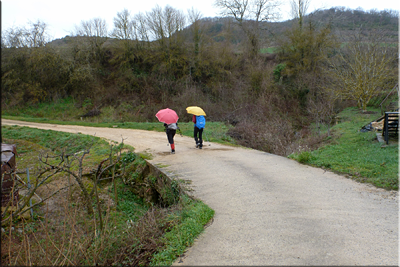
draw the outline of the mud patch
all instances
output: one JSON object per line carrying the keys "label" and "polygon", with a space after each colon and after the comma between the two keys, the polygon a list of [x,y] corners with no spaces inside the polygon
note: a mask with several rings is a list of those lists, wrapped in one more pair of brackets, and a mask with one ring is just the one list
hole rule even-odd
{"label": "mud patch", "polygon": [[223,151],[229,151],[234,149],[224,148],[211,148],[207,150]]}
{"label": "mud patch", "polygon": [[172,155],[171,152],[158,152],[155,154],[163,156]]}

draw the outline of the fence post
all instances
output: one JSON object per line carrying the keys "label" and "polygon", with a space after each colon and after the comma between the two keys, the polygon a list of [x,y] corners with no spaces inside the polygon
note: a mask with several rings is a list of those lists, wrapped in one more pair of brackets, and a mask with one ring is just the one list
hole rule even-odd
{"label": "fence post", "polygon": [[[27,170],[27,176],[28,186],[28,190],[32,189],[31,188],[29,173],[29,168],[25,169]],[[29,202],[31,214],[31,218],[33,219],[33,213],[32,204],[32,200],[30,197]]]}
{"label": "fence post", "polygon": [[384,129],[385,133],[384,137],[387,145],[389,142],[388,126],[388,114],[389,113],[385,112],[385,116]]}

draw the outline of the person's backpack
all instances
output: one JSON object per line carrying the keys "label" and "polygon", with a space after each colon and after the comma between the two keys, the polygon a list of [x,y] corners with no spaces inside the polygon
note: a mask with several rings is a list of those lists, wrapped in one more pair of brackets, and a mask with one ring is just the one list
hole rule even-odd
{"label": "person's backpack", "polygon": [[196,116],[196,122],[195,126],[200,129],[203,129],[205,127],[206,121],[204,116],[202,115],[200,116]]}

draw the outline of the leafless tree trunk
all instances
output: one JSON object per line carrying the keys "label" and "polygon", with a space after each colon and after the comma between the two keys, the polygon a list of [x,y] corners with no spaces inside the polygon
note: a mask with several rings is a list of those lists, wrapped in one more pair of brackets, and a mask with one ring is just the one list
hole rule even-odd
{"label": "leafless tree trunk", "polygon": [[277,10],[280,4],[277,0],[216,0],[214,5],[221,9],[220,15],[225,16],[233,16],[246,35],[249,46],[249,51],[251,56],[253,57],[257,55],[260,47],[259,32],[260,28],[259,23],[263,21],[270,21],[275,19],[279,17]]}
{"label": "leafless tree trunk", "polygon": [[298,19],[299,23],[299,27],[302,28],[303,26],[303,21],[304,17],[306,14],[310,4],[311,0],[291,0],[290,4],[291,6],[291,14],[293,18]]}
{"label": "leafless tree trunk", "polygon": [[194,53],[196,57],[198,56],[200,48],[200,43],[203,34],[201,24],[200,26],[200,21],[202,17],[202,16],[201,12],[192,8],[188,10],[188,14],[189,22],[190,22],[192,26],[192,30],[194,45]]}
{"label": "leafless tree trunk", "polygon": [[114,18],[114,28],[112,32],[112,36],[119,39],[124,40],[129,40],[133,39],[134,35],[134,31],[132,19],[130,12],[126,9],[122,11],[117,13],[117,17]]}
{"label": "leafless tree trunk", "polygon": [[139,13],[135,15],[133,19],[134,37],[138,42],[137,41],[138,45],[140,42],[145,42],[149,43],[148,25],[147,24],[146,17],[147,16],[142,13],[139,12]]}

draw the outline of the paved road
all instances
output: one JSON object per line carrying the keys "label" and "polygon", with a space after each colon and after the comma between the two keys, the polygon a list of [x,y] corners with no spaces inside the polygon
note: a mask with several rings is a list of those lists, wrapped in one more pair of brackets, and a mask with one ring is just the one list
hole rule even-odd
{"label": "paved road", "polygon": [[175,136],[176,154],[170,155],[165,133],[113,128],[98,128],[27,123],[2,120],[2,124],[16,124],[39,128],[95,135],[117,141],[121,141],[121,137],[128,138],[124,142],[134,146],[137,151],[146,151],[153,154],[154,158],[149,162],[163,166],[162,170],[171,176],[192,181],[193,194],[215,210],[214,221],[187,251],[174,265],[394,265],[399,266],[398,212],[398,193],[355,182],[345,177],[320,169],[302,165],[290,159],[251,149],[237,148],[206,142],[203,150],[195,149],[193,140],[187,137]]}

